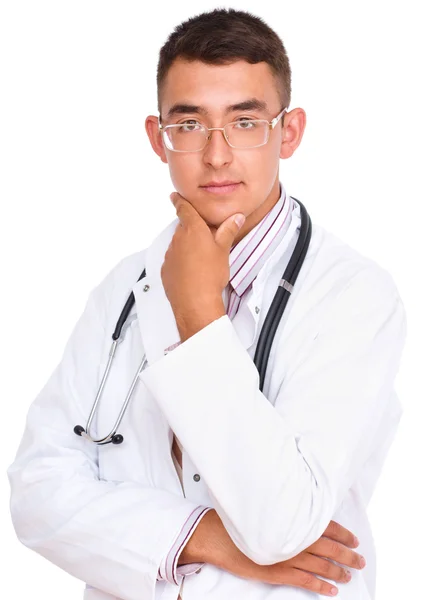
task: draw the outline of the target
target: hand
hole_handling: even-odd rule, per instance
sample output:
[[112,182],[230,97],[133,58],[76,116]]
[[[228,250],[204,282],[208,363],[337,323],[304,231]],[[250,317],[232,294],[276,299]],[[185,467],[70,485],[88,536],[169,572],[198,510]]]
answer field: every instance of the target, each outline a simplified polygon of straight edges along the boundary
[[333,596],[331,590],[333,586],[328,582],[314,575],[318,575],[337,582],[346,583],[345,569],[331,561],[338,562],[342,565],[357,569],[363,568],[359,563],[360,555],[350,548],[358,547],[353,534],[338,523],[332,520],[323,534],[316,542],[292,558],[282,562],[270,565],[258,565],[241,552],[232,541],[216,511],[212,509],[202,519],[181,554],[179,565],[191,562],[207,562],[241,577],[279,585],[290,585],[328,596]]
[[264,577],[259,580],[271,583],[293,585],[328,596],[333,596],[331,591],[334,586],[314,575],[318,575],[342,583],[346,583],[352,579],[348,577],[345,569],[331,561],[359,570],[364,567],[359,563],[362,556],[350,549],[357,547],[354,536],[349,530],[332,520],[323,534],[317,541],[294,557],[285,561],[271,565],[264,566]]
[[206,310],[213,303],[222,303],[222,292],[228,283],[230,277],[229,256],[230,250],[239,228],[235,221],[236,214],[229,217],[217,228],[209,227],[192,205],[178,193],[174,192],[170,196],[180,221],[177,226],[173,237],[166,253],[161,270],[161,274],[164,290],[175,314],[182,318],[188,313],[192,314],[198,313],[200,309]]

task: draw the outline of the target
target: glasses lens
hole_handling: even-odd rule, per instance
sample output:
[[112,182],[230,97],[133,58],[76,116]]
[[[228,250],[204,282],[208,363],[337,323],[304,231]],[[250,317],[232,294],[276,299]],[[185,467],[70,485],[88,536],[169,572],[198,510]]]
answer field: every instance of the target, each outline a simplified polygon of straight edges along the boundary
[[241,148],[255,147],[266,143],[268,132],[268,122],[260,120],[241,120],[228,124],[226,127],[226,134],[229,141],[234,147]]
[[186,123],[177,127],[173,126],[164,130],[164,133],[168,140],[171,149],[181,151],[196,151],[201,149],[205,146],[207,135],[206,129],[200,123]]
[[[239,148],[246,148],[259,146],[267,143],[268,133],[268,122],[261,120],[254,120],[249,119],[234,122],[226,125],[226,136],[232,146]],[[188,122],[178,126],[165,127],[164,134],[167,138],[166,142],[170,149],[180,151],[197,151],[203,149],[206,144],[208,132],[204,126],[198,123],[192,123]]]

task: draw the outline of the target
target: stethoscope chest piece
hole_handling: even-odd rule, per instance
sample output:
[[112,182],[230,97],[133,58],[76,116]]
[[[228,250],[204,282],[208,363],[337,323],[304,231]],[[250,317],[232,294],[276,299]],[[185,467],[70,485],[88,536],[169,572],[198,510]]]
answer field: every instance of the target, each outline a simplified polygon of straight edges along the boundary
[[91,441],[95,441],[97,444],[102,445],[110,443],[117,444],[121,444],[124,440],[124,439],[123,435],[119,434],[113,434],[110,440],[102,442],[94,440],[87,434],[86,433],[85,429],[80,425],[76,425],[74,428],[74,433],[75,433],[80,436],[82,436],[90,440]]

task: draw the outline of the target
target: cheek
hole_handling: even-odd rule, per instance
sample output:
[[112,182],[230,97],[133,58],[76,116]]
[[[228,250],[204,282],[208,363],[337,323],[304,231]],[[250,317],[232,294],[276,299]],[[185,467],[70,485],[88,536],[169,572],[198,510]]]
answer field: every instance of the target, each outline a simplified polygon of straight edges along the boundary
[[198,186],[201,179],[200,172],[200,167],[196,155],[188,154],[168,156],[170,177],[175,190],[185,198],[193,195],[196,186]]
[[248,176],[248,183],[250,188],[260,189],[264,183],[264,185],[271,180],[273,180],[279,165],[279,154],[276,146],[271,146],[269,141],[267,145],[256,149],[244,162],[246,177]]

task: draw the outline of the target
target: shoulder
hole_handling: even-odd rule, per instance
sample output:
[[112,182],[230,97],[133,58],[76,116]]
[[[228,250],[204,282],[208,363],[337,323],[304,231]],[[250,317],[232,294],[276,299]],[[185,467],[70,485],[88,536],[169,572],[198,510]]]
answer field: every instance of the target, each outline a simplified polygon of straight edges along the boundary
[[393,275],[382,265],[371,257],[367,256],[322,226],[314,224],[312,238],[312,258],[309,276],[311,286],[316,280],[321,280],[323,285],[330,292],[334,291],[337,296],[350,289],[357,293],[362,294],[366,300],[378,298],[399,297],[399,292]]
[[365,255],[320,225],[313,224],[311,242],[291,300],[291,305],[286,318],[289,322],[286,328],[287,340],[294,335],[302,338],[305,345],[317,336],[320,331],[338,324],[362,323],[365,318],[370,318],[375,315],[378,320],[387,319],[390,314],[397,313],[405,322],[405,310],[395,280],[389,271],[373,259]]
[[312,290],[317,285],[323,295],[318,294],[324,309],[319,312],[316,321],[316,332],[329,330],[333,332],[346,330],[347,334],[356,338],[365,336],[371,339],[382,331],[389,331],[400,340],[405,336],[407,328],[406,310],[393,275],[377,261],[365,255],[323,227],[316,226],[318,239],[316,257],[317,262],[310,272],[310,286]]

